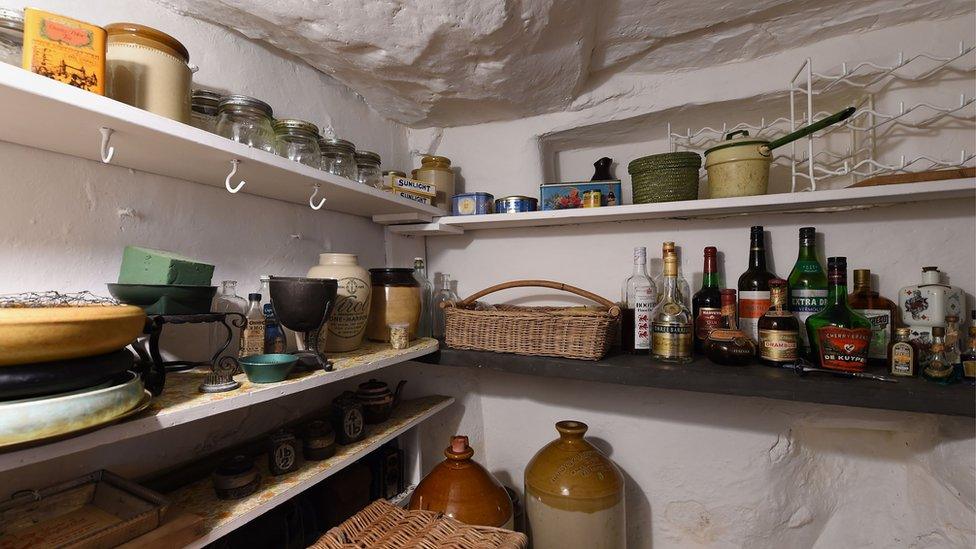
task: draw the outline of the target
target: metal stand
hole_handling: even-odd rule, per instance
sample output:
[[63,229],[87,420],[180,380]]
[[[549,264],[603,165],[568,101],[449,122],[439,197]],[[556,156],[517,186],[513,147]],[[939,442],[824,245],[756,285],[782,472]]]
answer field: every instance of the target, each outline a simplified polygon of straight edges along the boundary
[[[243,329],[246,325],[246,317],[239,313],[210,313],[179,315],[148,315],[143,333],[149,335],[148,353],[138,346],[133,346],[145,365],[142,374],[145,386],[156,396],[162,393],[167,372],[178,372],[200,367],[208,367],[212,370],[198,390],[205,393],[225,392],[239,388],[241,384],[233,379],[233,375],[240,372],[238,361],[234,356],[221,356],[227,349],[233,339],[233,328]],[[224,343],[213,355],[210,360],[197,362],[185,361],[164,361],[159,351],[159,341],[164,324],[210,324],[218,323],[225,328],[226,336]]]

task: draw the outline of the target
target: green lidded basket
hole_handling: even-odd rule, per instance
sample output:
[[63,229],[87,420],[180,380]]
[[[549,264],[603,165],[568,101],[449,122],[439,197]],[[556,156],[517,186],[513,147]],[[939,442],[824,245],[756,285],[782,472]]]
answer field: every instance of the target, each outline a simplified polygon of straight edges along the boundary
[[629,163],[628,170],[632,178],[633,196],[633,203],[637,204],[698,199],[699,170],[701,166],[701,156],[695,152],[687,152],[664,153],[637,158]]

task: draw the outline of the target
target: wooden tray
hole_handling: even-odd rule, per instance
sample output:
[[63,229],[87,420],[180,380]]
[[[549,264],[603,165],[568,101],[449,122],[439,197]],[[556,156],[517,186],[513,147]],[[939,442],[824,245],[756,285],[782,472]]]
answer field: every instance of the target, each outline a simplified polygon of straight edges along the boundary
[[161,495],[104,470],[100,470],[77,479],[43,489],[18,492],[8,501],[0,504],[0,549],[43,549],[47,548],[106,549],[125,543],[158,527],[169,504]]

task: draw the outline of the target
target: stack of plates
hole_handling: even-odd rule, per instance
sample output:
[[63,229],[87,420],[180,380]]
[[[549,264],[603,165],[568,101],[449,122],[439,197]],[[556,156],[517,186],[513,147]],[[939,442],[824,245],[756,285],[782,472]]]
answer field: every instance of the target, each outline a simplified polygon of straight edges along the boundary
[[125,417],[148,406],[149,397],[139,376],[130,371],[135,364],[131,353],[123,348],[142,332],[146,314],[138,307],[89,305],[81,306],[0,308],[0,449],[43,441],[91,429]]
[[675,152],[646,156],[631,161],[627,168],[632,178],[633,192],[633,200],[634,204],[683,200],[693,200],[698,198],[698,178],[701,165],[701,156],[693,152]]

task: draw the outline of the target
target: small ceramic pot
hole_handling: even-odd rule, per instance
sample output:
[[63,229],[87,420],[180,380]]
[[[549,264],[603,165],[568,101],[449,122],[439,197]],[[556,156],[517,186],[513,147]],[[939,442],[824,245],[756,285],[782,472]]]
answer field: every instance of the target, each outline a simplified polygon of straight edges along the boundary
[[356,394],[356,398],[362,405],[367,425],[380,423],[388,419],[399,402],[401,392],[406,380],[401,380],[397,386],[395,392],[391,392],[387,384],[374,379],[359,385]]
[[336,450],[335,443],[335,433],[332,427],[328,422],[321,420],[316,420],[309,423],[306,427],[303,436],[303,453],[306,460],[313,461],[318,461],[327,459],[333,456]]
[[219,463],[213,475],[213,483],[218,499],[227,500],[241,499],[255,492],[260,484],[260,475],[251,458],[244,455],[236,455]]
[[296,364],[298,359],[295,355],[280,353],[247,356],[238,360],[251,383],[273,383],[285,380]]

